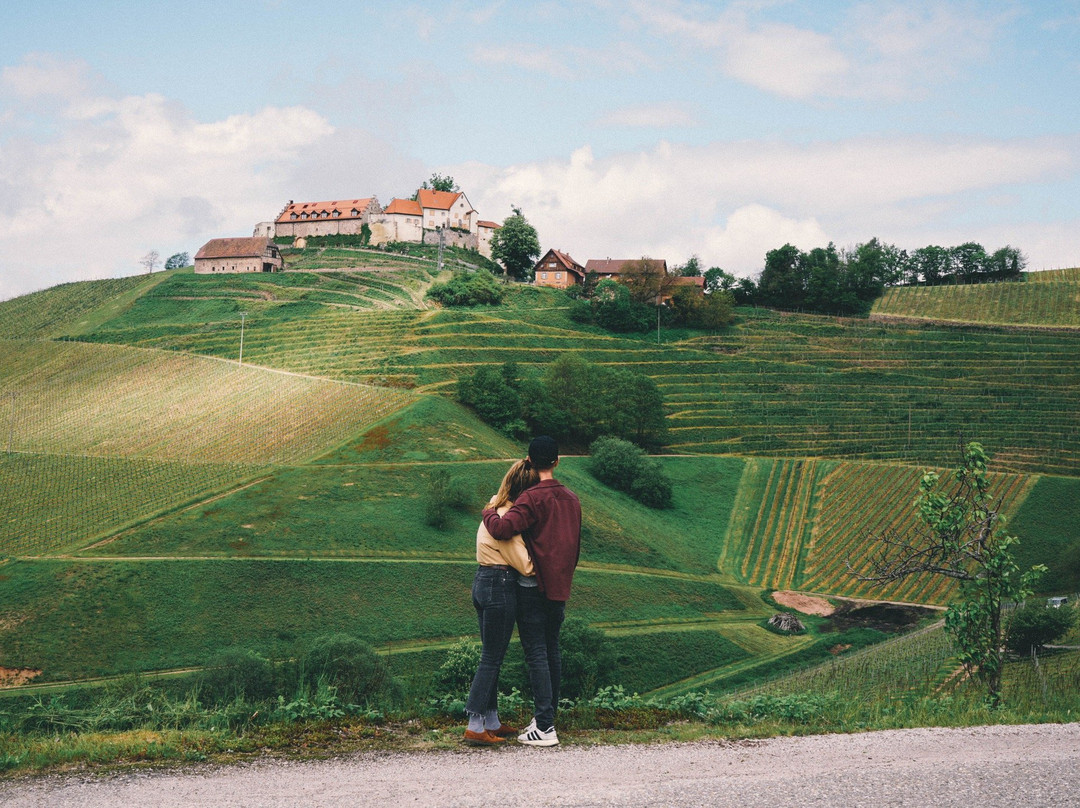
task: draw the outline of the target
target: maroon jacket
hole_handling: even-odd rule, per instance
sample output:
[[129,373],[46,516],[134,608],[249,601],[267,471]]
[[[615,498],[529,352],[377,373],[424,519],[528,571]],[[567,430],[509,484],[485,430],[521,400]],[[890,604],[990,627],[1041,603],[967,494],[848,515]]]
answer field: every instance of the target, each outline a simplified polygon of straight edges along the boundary
[[489,533],[496,539],[507,540],[517,534],[522,534],[532,558],[540,591],[550,600],[565,602],[569,597],[572,578],[580,553],[581,508],[578,497],[558,481],[553,479],[542,481],[520,494],[511,509],[500,518],[495,509],[484,509],[483,522]]

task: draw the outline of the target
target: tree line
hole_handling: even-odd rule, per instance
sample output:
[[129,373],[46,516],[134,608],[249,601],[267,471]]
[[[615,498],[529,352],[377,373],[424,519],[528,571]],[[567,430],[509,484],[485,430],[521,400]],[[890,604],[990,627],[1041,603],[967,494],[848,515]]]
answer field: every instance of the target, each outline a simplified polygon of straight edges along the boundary
[[989,254],[979,243],[971,242],[952,247],[928,246],[909,252],[874,238],[851,249],[839,249],[833,244],[805,252],[790,244],[767,252],[763,269],[756,284],[740,280],[736,297],[738,302],[794,310],[833,314],[865,314],[888,285],[918,285],[968,284],[1017,280],[1026,266],[1026,258],[1019,249],[1007,245]]

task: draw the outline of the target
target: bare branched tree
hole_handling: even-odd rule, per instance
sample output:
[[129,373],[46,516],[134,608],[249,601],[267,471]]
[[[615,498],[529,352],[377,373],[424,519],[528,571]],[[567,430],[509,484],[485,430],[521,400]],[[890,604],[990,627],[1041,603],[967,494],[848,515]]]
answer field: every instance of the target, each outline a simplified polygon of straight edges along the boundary
[[147,273],[149,274],[153,272],[155,268],[161,265],[159,253],[155,250],[151,250],[140,259],[139,263],[145,268]]

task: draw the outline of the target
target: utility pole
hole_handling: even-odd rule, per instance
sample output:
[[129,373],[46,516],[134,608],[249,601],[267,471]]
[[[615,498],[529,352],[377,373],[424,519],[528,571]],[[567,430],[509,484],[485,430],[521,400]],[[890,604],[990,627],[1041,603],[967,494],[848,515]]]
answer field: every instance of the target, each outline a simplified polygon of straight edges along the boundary
[[660,345],[660,331],[661,299],[661,295],[657,294],[656,298],[657,314],[657,344]]
[[244,329],[246,314],[246,312],[241,312],[241,330],[240,341],[239,360],[239,364],[242,365],[243,357]]
[[439,236],[437,268],[438,272],[442,272],[443,268],[443,254],[445,235],[445,231],[444,227],[437,228]]

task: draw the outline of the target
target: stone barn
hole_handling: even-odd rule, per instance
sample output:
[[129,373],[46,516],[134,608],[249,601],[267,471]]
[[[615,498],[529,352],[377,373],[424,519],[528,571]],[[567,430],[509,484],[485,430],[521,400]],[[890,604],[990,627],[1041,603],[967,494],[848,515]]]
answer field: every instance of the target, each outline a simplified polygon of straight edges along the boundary
[[283,270],[283,260],[278,246],[267,237],[252,237],[250,238],[221,238],[209,240],[197,253],[194,260],[195,273],[213,273],[274,272]]

